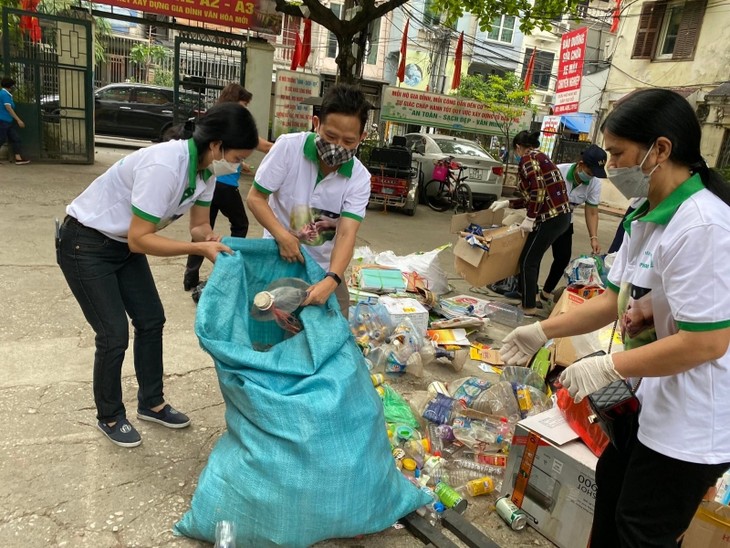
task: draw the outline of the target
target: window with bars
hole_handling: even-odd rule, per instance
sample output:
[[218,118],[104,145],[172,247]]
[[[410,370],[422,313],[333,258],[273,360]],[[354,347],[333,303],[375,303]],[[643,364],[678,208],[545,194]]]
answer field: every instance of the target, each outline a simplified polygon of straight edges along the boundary
[[665,1],[645,2],[642,6],[632,57],[636,59],[675,60],[693,60],[703,18],[707,4],[707,0],[690,0],[688,1]]
[[[550,87],[550,80],[552,76],[552,70],[554,62],[555,54],[547,51],[537,51],[535,58],[532,79],[532,86],[540,90],[547,91]],[[533,49],[527,49],[524,58],[521,79],[525,79],[530,58]]]
[[370,32],[369,48],[367,56],[366,63],[370,65],[377,65],[380,28],[380,19],[376,19],[372,24],[371,34]]
[[511,44],[513,38],[516,19],[514,16],[507,16],[503,15],[495,18],[492,22],[492,28],[487,36],[487,39]]
[[[327,48],[327,58],[336,58],[338,51],[338,44],[337,39],[333,33],[329,31],[328,35]],[[338,4],[332,3],[330,8],[334,15],[338,18],[341,16],[343,7],[342,4]]]
[[730,130],[725,130],[724,135],[723,141],[719,156],[716,165],[717,169],[722,171],[726,174],[726,178],[730,173]]

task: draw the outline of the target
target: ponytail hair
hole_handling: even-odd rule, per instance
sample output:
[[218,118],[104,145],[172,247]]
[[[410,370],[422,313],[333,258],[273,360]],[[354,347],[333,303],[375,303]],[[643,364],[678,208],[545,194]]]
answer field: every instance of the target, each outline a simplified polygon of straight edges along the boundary
[[205,153],[211,142],[222,141],[223,149],[241,149],[254,150],[258,144],[258,131],[254,120],[249,110],[236,102],[219,103],[212,107],[202,116],[197,120],[191,119],[165,132],[165,140],[174,139],[193,139],[195,143],[199,154]]
[[513,148],[519,145],[520,146],[532,148],[539,148],[540,144],[539,138],[541,133],[538,131],[531,133],[525,130],[523,130],[516,134],[513,140]]

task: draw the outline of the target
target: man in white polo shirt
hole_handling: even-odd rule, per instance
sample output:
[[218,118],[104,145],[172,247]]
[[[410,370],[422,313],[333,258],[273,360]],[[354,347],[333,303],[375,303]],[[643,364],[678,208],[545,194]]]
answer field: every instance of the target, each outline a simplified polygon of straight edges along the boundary
[[572,257],[573,218],[572,211],[578,206],[584,203],[585,215],[585,220],[593,253],[599,254],[601,249],[598,237],[598,207],[600,203],[601,187],[601,182],[599,178],[606,178],[605,166],[607,158],[606,152],[596,145],[591,145],[581,153],[581,160],[571,164],[561,164],[557,166],[564,178],[568,192],[571,211],[571,224],[564,234],[556,239],[552,246],[553,262],[540,294],[540,301],[548,302],[552,301],[552,294],[561,279]]
[[287,261],[304,261],[300,246],[305,244],[308,254],[326,271],[322,280],[310,287],[309,294],[304,304],[323,304],[335,292],[343,314],[347,315],[349,296],[342,279],[352,257],[357,232],[364,217],[370,194],[370,174],[355,156],[357,148],[366,135],[365,129],[370,105],[360,89],[350,85],[337,85],[329,90],[323,99],[319,115],[313,118],[314,131],[281,135],[261,164],[247,199],[250,210],[265,230],[264,237],[276,239],[281,257]]

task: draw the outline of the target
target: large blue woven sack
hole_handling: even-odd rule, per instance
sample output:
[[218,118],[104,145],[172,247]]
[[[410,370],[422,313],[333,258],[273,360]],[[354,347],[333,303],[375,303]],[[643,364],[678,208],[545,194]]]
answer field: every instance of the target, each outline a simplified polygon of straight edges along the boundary
[[[249,314],[253,296],[274,280],[284,277],[298,277],[313,283],[323,278],[323,270],[305,254],[305,265],[282,262],[274,240],[248,240],[233,238],[224,240],[235,252],[232,256],[220,255],[198,305],[196,332],[204,349],[213,357],[226,409],[227,430],[214,448],[199,479],[190,510],[174,528],[179,534],[214,542],[216,521],[231,520],[236,524],[238,546],[307,546],[327,538],[343,538],[380,531],[392,525],[396,520],[430,501],[429,497],[409,483],[395,467],[390,451],[381,403],[334,295],[325,306],[306,306],[299,315],[305,329],[298,334],[285,340],[282,330],[272,322],[257,322]],[[273,346],[267,351],[256,351],[260,344]]]

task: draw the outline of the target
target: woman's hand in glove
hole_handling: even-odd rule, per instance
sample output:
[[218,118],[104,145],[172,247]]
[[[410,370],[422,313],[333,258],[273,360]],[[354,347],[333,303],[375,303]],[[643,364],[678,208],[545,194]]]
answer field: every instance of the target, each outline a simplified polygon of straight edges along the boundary
[[497,200],[492,203],[489,208],[491,211],[495,212],[501,209],[506,209],[509,205],[509,200]]
[[500,354],[506,365],[525,365],[534,355],[548,340],[543,331],[539,321],[530,325],[518,327],[511,332],[504,338],[502,346],[500,350]]
[[606,386],[612,382],[623,378],[615,369],[611,355],[607,355],[588,357],[574,363],[565,369],[560,376],[560,382],[577,404],[586,396]]
[[526,217],[523,221],[519,227],[522,232],[526,234],[532,232],[534,229],[535,224],[536,220],[532,218]]

